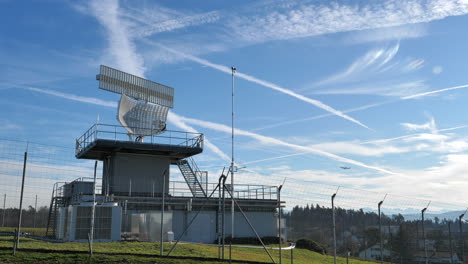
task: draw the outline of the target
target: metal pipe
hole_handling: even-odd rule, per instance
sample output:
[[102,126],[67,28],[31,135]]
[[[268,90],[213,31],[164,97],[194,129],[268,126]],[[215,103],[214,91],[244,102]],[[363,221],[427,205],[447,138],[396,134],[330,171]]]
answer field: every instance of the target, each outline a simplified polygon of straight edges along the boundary
[[22,175],[22,182],[20,198],[19,213],[18,217],[18,221],[16,241],[13,252],[13,255],[17,254],[16,253],[17,248],[19,248],[19,241],[22,217],[22,207],[24,191],[25,176],[26,172],[27,158],[28,152],[27,154],[27,150],[24,154],[23,172]]
[[424,246],[425,262],[427,264],[428,264],[428,258],[426,240],[424,225],[424,214],[427,209],[427,207],[421,210],[422,229],[423,240]]
[[89,254],[92,255],[93,255],[93,250],[94,230],[95,219],[96,195],[96,178],[98,161],[96,159],[94,169],[93,193],[93,200],[91,218],[91,226],[89,236]]
[[2,227],[4,227],[5,223],[5,219],[6,207],[6,193],[4,194],[3,209],[2,223]]
[[165,202],[165,186],[166,182],[165,179],[165,175],[167,170],[166,169],[163,173],[163,181],[162,198],[162,202],[161,215],[160,234],[160,256],[163,256],[163,236],[164,220]]

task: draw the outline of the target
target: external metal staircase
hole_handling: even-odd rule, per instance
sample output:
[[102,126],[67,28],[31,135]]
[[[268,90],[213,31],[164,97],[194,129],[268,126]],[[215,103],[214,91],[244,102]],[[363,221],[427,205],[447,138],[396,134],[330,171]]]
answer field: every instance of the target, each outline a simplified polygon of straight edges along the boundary
[[201,183],[201,179],[199,178],[202,174],[203,172],[199,170],[197,166],[192,158],[188,158],[186,159],[182,159],[177,162],[177,164],[184,178],[187,183],[190,190],[194,197],[205,197],[207,196],[206,192],[208,191],[203,188],[203,187]]
[[64,195],[59,192],[59,190],[57,182],[54,186],[49,210],[47,225],[46,232],[46,236],[55,238],[56,235],[57,223],[58,208],[61,207],[65,206],[66,202],[66,198],[62,196]]

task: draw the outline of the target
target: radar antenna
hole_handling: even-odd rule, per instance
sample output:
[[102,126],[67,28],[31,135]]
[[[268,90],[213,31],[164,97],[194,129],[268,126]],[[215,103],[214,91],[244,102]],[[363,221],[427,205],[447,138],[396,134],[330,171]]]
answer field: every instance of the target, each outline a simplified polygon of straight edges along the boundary
[[145,136],[151,136],[163,132],[166,128],[166,121],[169,108],[173,108],[174,90],[173,88],[106,66],[100,65],[100,72],[96,77],[99,82],[99,88],[122,95],[118,106],[117,119],[121,124],[127,130],[130,140],[141,142]]

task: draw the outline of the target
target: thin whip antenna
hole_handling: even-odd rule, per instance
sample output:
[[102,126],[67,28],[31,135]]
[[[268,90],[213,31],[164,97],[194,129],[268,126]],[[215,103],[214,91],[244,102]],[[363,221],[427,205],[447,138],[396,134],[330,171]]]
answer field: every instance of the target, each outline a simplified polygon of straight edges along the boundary
[[335,194],[337,194],[341,186],[338,186],[336,191]]

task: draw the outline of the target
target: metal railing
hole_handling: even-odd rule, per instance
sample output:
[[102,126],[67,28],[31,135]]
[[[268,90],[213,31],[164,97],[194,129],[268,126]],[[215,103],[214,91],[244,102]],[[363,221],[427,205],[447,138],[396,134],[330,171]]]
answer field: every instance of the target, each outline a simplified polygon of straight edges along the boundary
[[[254,185],[248,184],[235,184],[235,188],[234,195],[236,199],[274,200],[277,200],[277,195],[278,193],[277,186]],[[169,181],[169,195],[173,197],[193,197],[192,193],[188,187],[186,181]],[[158,197],[161,195],[156,193],[156,187],[154,182],[147,184],[153,185],[150,191],[146,192],[139,192],[136,190],[131,190],[132,183],[129,183],[129,190],[125,195],[136,197]],[[79,181],[88,182],[92,182],[92,178],[80,178],[70,182],[58,182],[54,184],[53,191],[55,197],[64,197],[64,186],[73,182]],[[103,195],[102,191],[101,178],[99,178],[96,185],[96,194]],[[210,194],[217,184],[213,183],[204,183],[203,187],[209,189],[207,190]],[[212,197],[217,197],[220,195],[219,190],[216,190]],[[107,185],[107,187],[112,189],[112,185]],[[226,188],[231,188],[228,184]],[[77,196],[74,200],[78,200]]]
[[[128,132],[124,126],[103,124],[95,124],[90,128],[80,137],[76,141],[76,155],[85,149],[91,144],[98,139],[104,139],[122,142],[133,142],[143,144],[162,144],[180,146],[192,148],[203,148],[204,139],[203,134],[199,133],[176,131],[167,130],[160,132],[159,130],[136,128],[140,131],[146,131],[142,134],[132,134]],[[139,141],[135,138],[144,138]],[[137,129],[133,127],[127,127],[131,129]]]
[[[277,200],[278,190],[277,186],[256,185],[248,184],[235,184],[234,198],[239,199],[243,199],[266,200]],[[186,182],[178,181],[171,181],[169,187],[169,194],[176,197],[192,197],[192,194],[187,186]],[[213,183],[203,184],[204,188],[207,188],[207,192],[210,193],[213,191],[217,184]],[[218,197],[219,193],[219,190],[216,190],[212,197]],[[228,184],[226,188],[231,188]]]

